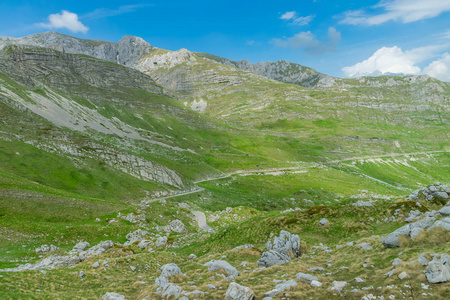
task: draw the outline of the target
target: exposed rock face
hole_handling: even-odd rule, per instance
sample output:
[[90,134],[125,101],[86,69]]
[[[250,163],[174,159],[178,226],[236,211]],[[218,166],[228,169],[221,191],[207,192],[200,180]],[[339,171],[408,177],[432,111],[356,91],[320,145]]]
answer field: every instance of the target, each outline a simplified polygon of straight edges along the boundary
[[153,48],[149,43],[138,37],[130,36],[125,36],[117,43],[95,40],[84,40],[68,36],[55,32],[46,32],[30,35],[25,37],[19,38],[0,37],[0,47],[11,44],[16,45],[30,45],[54,49],[62,52],[74,54],[82,54],[130,67],[134,67],[136,63],[144,55],[150,52]]
[[449,269],[445,267],[443,263],[436,261],[431,261],[428,265],[425,273],[428,281],[431,283],[441,283],[445,282],[450,281],[450,274]]
[[234,282],[231,282],[229,286],[225,295],[225,298],[231,300],[251,300],[255,299],[255,295],[253,291],[249,288],[238,284]]
[[250,71],[261,75],[273,80],[275,80],[287,83],[297,84],[309,88],[313,88],[330,87],[335,85],[335,78],[320,73],[310,68],[301,65],[286,61],[268,62],[260,62],[252,64],[247,60],[232,61],[228,59],[201,53],[195,53],[196,55],[208,58],[223,64],[236,67],[241,69]]
[[240,274],[238,270],[227,262],[223,260],[212,260],[208,262],[203,265],[209,267],[209,272],[214,272],[214,271],[223,269],[228,275],[237,276],[241,275]]
[[196,60],[195,56],[189,51],[185,49],[181,49],[173,52],[169,52],[159,55],[157,54],[150,57],[146,58],[139,63],[136,68],[143,72],[150,72],[162,68],[171,68],[182,63],[188,63],[195,62]]

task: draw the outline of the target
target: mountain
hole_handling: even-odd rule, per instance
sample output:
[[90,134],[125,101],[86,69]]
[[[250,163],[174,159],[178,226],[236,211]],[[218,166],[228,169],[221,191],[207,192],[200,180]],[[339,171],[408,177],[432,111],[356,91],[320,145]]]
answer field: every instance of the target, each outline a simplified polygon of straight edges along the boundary
[[195,55],[213,60],[226,65],[234,66],[241,69],[250,71],[264,76],[270,79],[293,84],[297,84],[309,88],[315,88],[330,87],[336,85],[336,81],[338,79],[318,72],[313,69],[301,65],[286,61],[268,62],[260,62],[252,64],[247,60],[234,61],[224,58],[205,53],[196,52]]
[[[252,64],[185,50],[171,51],[158,48],[137,37],[126,36],[117,43],[76,38],[52,32],[20,38],[0,37],[0,241],[0,296],[6,299],[100,298],[108,292],[123,294],[128,299],[147,299],[177,297],[222,299],[227,288],[242,289],[231,282],[248,287],[261,299],[265,296],[326,299],[333,293],[349,298],[369,296],[368,286],[383,287],[369,292],[379,297],[403,297],[405,291],[415,296],[424,283],[433,295],[445,297],[449,282],[436,285],[422,273],[428,269],[417,261],[434,260],[446,267],[445,256],[450,240],[445,218],[449,193],[450,84],[427,76],[385,76],[344,79],[331,77],[300,65],[283,61]],[[409,274],[408,289],[399,275],[404,271]],[[272,266],[270,257],[278,257],[283,264]],[[316,276],[319,283],[309,284],[311,276]]]

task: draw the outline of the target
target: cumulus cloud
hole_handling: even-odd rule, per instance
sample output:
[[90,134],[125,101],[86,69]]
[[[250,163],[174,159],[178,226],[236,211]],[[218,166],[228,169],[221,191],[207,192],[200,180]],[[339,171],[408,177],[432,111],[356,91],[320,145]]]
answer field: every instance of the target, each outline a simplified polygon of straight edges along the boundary
[[60,13],[52,14],[48,16],[48,23],[41,23],[37,24],[38,26],[50,29],[67,29],[73,32],[79,32],[86,33],[90,29],[84,25],[80,22],[77,14],[64,10]]
[[334,27],[329,27],[328,32],[328,41],[322,41],[318,40],[316,36],[309,31],[305,32],[301,32],[291,37],[287,38],[276,38],[271,41],[275,46],[280,47],[298,48],[303,49],[310,55],[321,55],[326,53],[335,51],[341,39],[341,34]]
[[449,81],[450,83],[450,55],[449,53],[445,53],[442,57],[432,62],[426,67],[424,68],[423,73],[427,74],[431,76],[439,79],[445,81]]
[[[352,66],[345,67],[341,70],[349,77],[371,75],[394,74],[413,74],[411,75],[426,74],[435,77],[441,80],[450,80],[450,56],[446,52],[442,57],[440,53],[443,49],[448,48],[448,45],[433,45],[404,51],[399,46],[387,47],[383,47],[379,49],[369,58]],[[417,64],[439,56],[440,58],[434,61],[422,70]]]
[[432,18],[437,16],[444,12],[450,11],[450,0],[383,0],[371,8],[373,10],[377,10],[381,9],[382,13],[369,13],[364,10],[356,10],[344,12],[343,19],[340,23],[344,24],[359,25],[359,24],[366,25],[378,25],[390,21],[399,21],[403,23],[408,23],[418,21],[423,19]]
[[285,12],[285,13],[281,15],[280,19],[288,21],[291,21],[291,23],[289,24],[303,26],[308,24],[313,20],[315,16],[314,15],[304,16],[298,16],[298,13],[295,11],[288,11],[290,12]]

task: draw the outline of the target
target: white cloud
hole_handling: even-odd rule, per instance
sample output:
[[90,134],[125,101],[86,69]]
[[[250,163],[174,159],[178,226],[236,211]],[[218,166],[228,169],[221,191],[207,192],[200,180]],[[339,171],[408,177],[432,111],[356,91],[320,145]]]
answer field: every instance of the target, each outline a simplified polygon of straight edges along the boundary
[[[395,46],[391,47],[383,47],[379,49],[369,58],[352,66],[345,67],[341,70],[349,77],[369,75],[379,75],[392,73],[395,74],[411,74],[415,75],[422,74],[427,74],[442,80],[450,80],[450,55],[446,52],[442,57],[440,53],[444,49],[448,49],[449,45],[433,45],[422,47],[404,51],[399,47]],[[437,57],[441,57],[430,64],[422,70],[417,64]]]
[[289,11],[291,12],[286,12],[282,15],[281,15],[280,19],[288,21],[291,21],[291,23],[289,24],[303,26],[308,24],[313,20],[315,16],[314,15],[304,16],[298,16],[298,13],[295,11]]
[[355,25],[378,25],[390,21],[399,21],[403,23],[408,23],[418,21],[423,19],[432,18],[437,16],[444,12],[450,11],[450,0],[384,0],[375,5],[372,9],[376,10],[381,8],[384,12],[376,14],[369,14],[362,10],[356,10],[344,12],[344,19],[339,23]]
[[48,17],[49,23],[40,23],[36,25],[50,29],[60,29],[64,28],[69,30],[73,32],[78,32],[87,33],[89,28],[82,24],[79,20],[77,14],[64,10],[60,14],[58,13],[49,15]]
[[450,55],[449,53],[445,53],[441,58],[436,60],[432,62],[426,67],[424,69],[423,73],[424,73],[441,80],[450,82]]
[[137,4],[133,5],[127,5],[121,6],[117,9],[99,8],[91,12],[81,16],[81,18],[86,19],[97,19],[114,16],[132,12],[136,11],[137,9],[149,6],[148,4]]
[[329,41],[319,41],[316,36],[309,31],[305,32],[301,32],[297,34],[292,37],[279,39],[280,38],[276,38],[272,40],[273,44],[278,47],[301,48],[305,50],[308,54],[315,55],[319,55],[335,51],[339,43],[341,38],[341,34],[333,27],[329,27],[328,32],[328,37]]
[[290,11],[292,12],[287,12],[283,14],[280,18],[280,19],[285,20],[289,20],[293,19],[296,15],[297,13],[294,11]]

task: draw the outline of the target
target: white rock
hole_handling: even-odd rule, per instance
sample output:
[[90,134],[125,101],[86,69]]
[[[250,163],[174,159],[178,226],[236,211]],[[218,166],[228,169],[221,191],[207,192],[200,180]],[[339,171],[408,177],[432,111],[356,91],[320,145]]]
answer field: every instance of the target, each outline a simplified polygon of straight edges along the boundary
[[231,300],[252,300],[256,297],[255,296],[254,292],[249,288],[238,284],[234,282],[231,282],[229,286],[225,295],[225,298]]

